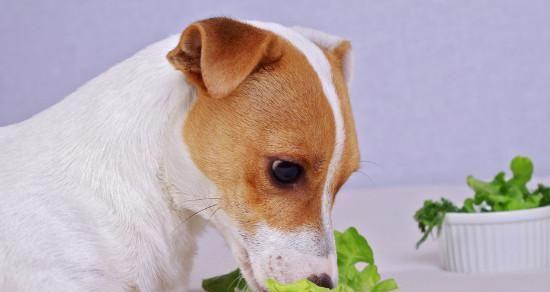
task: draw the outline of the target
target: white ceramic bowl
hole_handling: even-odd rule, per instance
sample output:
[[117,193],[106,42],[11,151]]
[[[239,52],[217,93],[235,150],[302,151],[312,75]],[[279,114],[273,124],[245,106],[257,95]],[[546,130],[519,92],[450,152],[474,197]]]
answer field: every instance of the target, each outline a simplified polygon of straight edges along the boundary
[[464,213],[448,213],[445,217],[439,242],[440,251],[443,268],[449,271],[464,273],[503,272],[550,269],[550,206],[517,211],[468,214]]

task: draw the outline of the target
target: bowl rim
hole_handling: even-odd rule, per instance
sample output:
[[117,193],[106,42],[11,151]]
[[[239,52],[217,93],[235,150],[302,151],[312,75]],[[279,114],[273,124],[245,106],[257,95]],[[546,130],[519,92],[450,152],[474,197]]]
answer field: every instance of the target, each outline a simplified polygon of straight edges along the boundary
[[546,206],[544,207],[540,207],[522,210],[476,213],[456,213],[450,212],[445,215],[444,224],[476,224],[499,223],[506,223],[537,220],[549,218],[550,220],[550,206]]

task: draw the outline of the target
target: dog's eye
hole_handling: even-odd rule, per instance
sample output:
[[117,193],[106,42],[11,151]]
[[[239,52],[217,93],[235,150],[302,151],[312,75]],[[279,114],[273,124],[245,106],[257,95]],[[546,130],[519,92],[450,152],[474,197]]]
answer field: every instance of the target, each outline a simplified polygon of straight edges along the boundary
[[271,170],[272,174],[275,180],[280,183],[285,184],[291,184],[295,182],[299,179],[302,172],[302,167],[295,163],[283,160],[276,160],[272,163]]

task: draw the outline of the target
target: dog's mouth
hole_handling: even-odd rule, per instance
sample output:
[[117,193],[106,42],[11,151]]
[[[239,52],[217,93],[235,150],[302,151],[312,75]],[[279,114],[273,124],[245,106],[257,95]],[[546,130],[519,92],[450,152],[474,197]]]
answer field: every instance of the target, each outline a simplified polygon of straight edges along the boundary
[[247,291],[259,291],[264,292],[268,290],[264,287],[255,275],[251,257],[246,245],[246,236],[241,233],[230,225],[227,223],[232,221],[229,217],[223,217],[225,212],[218,212],[216,219],[218,220],[213,220],[212,222],[216,229],[220,230],[233,255],[239,266],[241,275],[246,281],[248,287]]
[[245,247],[240,245],[241,244],[236,244],[235,248],[239,249],[236,259],[239,265],[241,273],[244,277],[249,288],[254,291],[267,291],[258,281],[254,275],[254,272],[249,254]]

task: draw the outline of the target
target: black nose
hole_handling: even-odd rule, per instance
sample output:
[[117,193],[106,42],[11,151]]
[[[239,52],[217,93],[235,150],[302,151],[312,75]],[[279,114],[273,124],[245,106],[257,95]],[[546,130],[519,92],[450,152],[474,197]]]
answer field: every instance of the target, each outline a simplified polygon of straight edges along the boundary
[[319,275],[312,275],[307,278],[310,281],[314,283],[318,286],[331,289],[332,287],[333,289],[333,284],[331,279],[330,276],[325,273],[323,273]]

